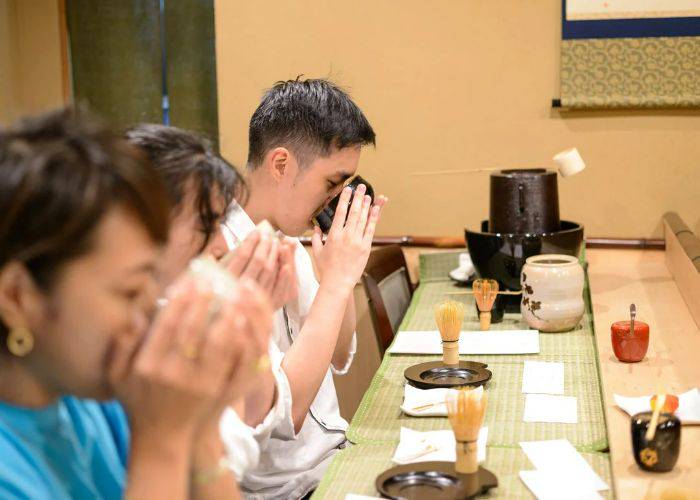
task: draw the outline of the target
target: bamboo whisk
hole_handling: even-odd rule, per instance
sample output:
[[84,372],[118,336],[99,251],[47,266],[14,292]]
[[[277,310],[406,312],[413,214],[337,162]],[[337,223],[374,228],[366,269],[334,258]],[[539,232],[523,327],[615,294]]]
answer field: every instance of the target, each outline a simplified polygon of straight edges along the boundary
[[472,474],[478,471],[478,464],[477,443],[479,432],[483,422],[487,401],[487,397],[482,387],[476,389],[468,388],[448,391],[446,398],[448,417],[456,439],[456,458],[455,471],[462,474]]
[[480,320],[480,329],[483,331],[489,330],[491,322],[491,312],[498,293],[499,286],[497,281],[492,279],[477,279],[474,282],[472,287],[478,308],[480,312],[479,316]]
[[464,307],[462,303],[451,300],[447,300],[435,306],[435,320],[441,335],[443,352],[443,364],[448,365],[459,365],[459,337],[464,316]]

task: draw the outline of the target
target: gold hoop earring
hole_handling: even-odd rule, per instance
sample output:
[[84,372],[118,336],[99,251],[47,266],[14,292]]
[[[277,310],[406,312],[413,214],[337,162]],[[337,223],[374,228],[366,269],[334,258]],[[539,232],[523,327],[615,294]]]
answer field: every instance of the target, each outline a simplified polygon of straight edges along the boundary
[[7,341],[6,341],[8,350],[14,355],[18,357],[24,357],[32,351],[34,344],[34,338],[32,333],[28,328],[21,327],[11,329],[7,337]]

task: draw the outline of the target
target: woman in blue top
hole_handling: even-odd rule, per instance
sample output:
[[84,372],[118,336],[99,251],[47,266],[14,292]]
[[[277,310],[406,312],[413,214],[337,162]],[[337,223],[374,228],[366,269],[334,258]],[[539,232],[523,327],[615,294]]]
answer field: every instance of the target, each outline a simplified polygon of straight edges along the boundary
[[125,142],[68,110],[33,119],[0,134],[0,407],[0,498],[188,498],[239,498],[234,478],[227,471],[217,426],[221,409],[250,383],[253,361],[264,354],[252,339],[269,330],[271,312],[268,300],[255,284],[243,283],[244,290],[235,301],[221,303],[217,314],[212,314],[212,293],[181,277],[169,290],[170,303],[150,321],[157,287],[153,275],[159,249],[167,237],[169,201],[158,174]]

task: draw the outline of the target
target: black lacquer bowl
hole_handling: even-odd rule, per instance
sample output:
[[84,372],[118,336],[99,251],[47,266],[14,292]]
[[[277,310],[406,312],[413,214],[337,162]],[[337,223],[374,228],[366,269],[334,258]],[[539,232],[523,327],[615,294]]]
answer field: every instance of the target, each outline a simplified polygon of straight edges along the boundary
[[[529,234],[494,233],[488,232],[488,221],[482,221],[481,232],[465,229],[465,238],[474,266],[479,277],[496,279],[502,289],[515,290],[520,290],[520,274],[527,258],[531,256],[543,254],[562,254],[575,256],[579,255],[583,242],[584,230],[583,226],[575,222],[561,220],[561,230],[549,233]],[[520,296],[506,296],[515,303],[519,303]]]

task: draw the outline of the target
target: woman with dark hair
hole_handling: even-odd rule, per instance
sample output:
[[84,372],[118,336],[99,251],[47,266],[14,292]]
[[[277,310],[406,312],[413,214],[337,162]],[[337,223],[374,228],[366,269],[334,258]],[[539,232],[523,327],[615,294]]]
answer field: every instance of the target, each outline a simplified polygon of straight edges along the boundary
[[[219,259],[229,251],[221,226],[229,207],[245,199],[247,192],[245,182],[234,167],[214,152],[209,142],[194,134],[175,127],[153,124],[142,124],[128,130],[125,135],[128,141],[145,152],[154,168],[161,174],[173,204],[168,241],[157,269],[163,287],[167,286],[173,277],[179,275],[190,260],[202,252]],[[238,401],[231,401],[231,407],[223,413],[220,427],[228,445],[231,468],[238,478],[257,465],[260,449],[271,435],[273,429],[277,429],[277,436],[285,435],[291,440],[294,436],[291,420],[291,396],[287,379],[280,366],[282,355],[275,347],[274,343],[270,343],[270,366],[262,368],[254,391]],[[234,276],[252,278],[267,292],[273,303],[280,307],[296,293],[296,283],[294,257],[295,244],[267,237],[255,230],[229,257],[228,268]]]
[[229,204],[235,198],[243,198],[246,193],[246,185],[236,170],[213,151],[208,141],[178,128],[155,124],[142,124],[127,130],[125,136],[128,142],[142,150],[163,179],[172,205],[170,231],[164,257],[159,264],[160,279],[165,282],[171,282],[195,255],[201,252],[220,233],[219,226]]
[[[158,124],[141,124],[127,130],[125,137],[129,142],[143,151],[164,180],[172,205],[168,243],[158,267],[159,277],[164,286],[174,279],[192,258],[203,251],[219,259],[229,251],[222,225],[228,215],[229,207],[246,202],[248,191],[245,181],[236,168],[215,152],[209,141],[190,132],[175,127]],[[270,296],[274,306],[281,307],[296,294],[296,278],[294,268],[295,242],[262,237],[261,233],[253,232],[227,267],[237,277],[246,277],[256,281]]]
[[220,412],[253,381],[255,360],[264,354],[257,339],[269,333],[271,309],[267,298],[257,285],[242,279],[236,299],[222,300],[188,276],[178,279],[168,290],[169,303],[150,321],[157,287],[153,275],[160,247],[167,241],[170,200],[160,177],[132,146],[70,111],[61,111],[30,120],[0,134],[0,298],[0,498],[179,498],[196,497],[237,498],[239,494],[234,478],[229,474],[218,428]]

